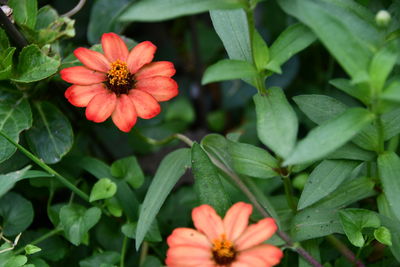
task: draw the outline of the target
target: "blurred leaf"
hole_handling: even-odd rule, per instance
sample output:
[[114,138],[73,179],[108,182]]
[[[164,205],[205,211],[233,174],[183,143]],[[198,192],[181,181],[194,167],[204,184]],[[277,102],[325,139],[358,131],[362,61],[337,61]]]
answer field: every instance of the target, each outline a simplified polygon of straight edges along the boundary
[[400,219],[400,193],[399,195],[400,189],[400,159],[396,153],[392,152],[386,152],[378,156],[378,169],[380,177],[383,187],[383,192],[388,202],[391,209],[399,221]]
[[24,47],[19,55],[19,59],[17,67],[16,72],[11,80],[16,82],[27,83],[38,81],[46,78],[56,73],[60,64],[60,61],[54,58],[52,58],[46,55],[40,50],[38,46],[33,44],[28,46]]
[[246,1],[242,0],[221,0],[217,1],[213,0],[149,0],[145,1],[135,2],[124,11],[118,20],[125,21],[159,21],[173,18],[185,15],[188,15],[200,13],[210,10],[221,9],[230,9],[246,7]]
[[117,190],[117,188],[116,184],[111,181],[110,179],[106,178],[102,178],[95,183],[91,191],[90,195],[90,199],[89,201],[91,202],[102,199],[106,199],[110,198],[114,196]]
[[15,47],[8,47],[10,48],[2,49],[0,51],[0,80],[5,80],[9,78],[11,74],[13,63],[13,55],[16,49]]
[[314,34],[305,26],[299,23],[292,25],[282,32],[270,47],[270,60],[267,65],[262,66],[267,69],[275,72],[281,74],[281,67],[286,61],[299,52],[307,47],[314,42],[316,38]]
[[346,79],[338,78],[339,79],[334,79],[329,81],[329,83],[338,89],[359,100],[363,103],[365,104],[369,104],[370,100],[370,94],[371,96],[370,88],[366,86],[352,84],[350,80]]
[[269,49],[263,38],[258,32],[257,30],[254,30],[253,35],[253,40],[252,44],[253,48],[252,48],[254,56],[255,64],[258,70],[262,69],[268,64],[270,56],[269,53]]
[[258,94],[253,97],[256,106],[257,122],[257,133],[261,142],[281,157],[286,158],[293,149],[296,143],[298,127],[298,119],[293,109],[286,99],[286,97],[281,88],[275,87],[270,88],[265,96]]
[[218,62],[208,67],[205,72],[202,79],[202,85],[214,82],[245,78],[255,78],[257,75],[257,71],[254,66],[250,63],[246,61],[236,60],[231,60],[225,59]]
[[101,211],[98,207],[94,207],[87,209],[81,205],[75,204],[70,204],[62,207],[60,211],[60,223],[64,230],[66,236],[68,240],[72,243],[77,246],[82,242],[84,237],[95,224],[100,220],[101,215]]
[[168,108],[169,109],[166,109],[165,119],[168,121],[179,120],[183,121],[189,124],[193,122],[195,119],[195,112],[193,107],[191,103],[187,98],[183,97],[178,97],[173,101],[169,103]]
[[33,124],[27,133],[27,140],[31,148],[45,163],[52,164],[59,162],[64,155],[70,150],[73,144],[73,135],[72,128],[69,121],[57,107],[50,103],[44,101],[34,103],[33,118]]
[[32,166],[28,166],[23,169],[13,172],[6,174],[0,175],[0,197],[1,197],[11,189],[14,187],[15,183],[25,178],[24,175],[31,167]]
[[367,110],[359,108],[350,108],[337,117],[336,117],[323,123],[312,130],[308,134],[304,139],[300,141],[288,159],[284,163],[285,165],[300,164],[314,161],[324,157],[331,152],[343,145],[353,137],[373,119],[373,115]]
[[400,81],[396,80],[395,80],[387,86],[387,87],[384,91],[380,96],[383,99],[396,102],[400,102]]
[[135,156],[128,156],[130,157],[123,158],[116,161],[111,165],[111,174],[115,177],[120,178],[124,180],[134,188],[138,188],[141,187],[144,181],[144,175],[142,170]]
[[347,143],[334,151],[327,156],[328,159],[345,159],[352,160],[367,161],[371,161],[375,159],[376,158],[376,154],[371,151],[368,151],[361,148],[351,143]]
[[[145,240],[149,242],[160,242],[163,240],[162,239],[158,225],[156,220],[154,220],[150,226],[150,227],[144,239]],[[133,222],[131,223],[127,223],[122,226],[121,230],[124,235],[132,239],[136,239],[137,222]]]
[[8,49],[10,46],[10,44],[6,33],[4,29],[2,28],[0,28],[0,51],[2,51]]
[[312,172],[309,177],[299,200],[298,206],[298,210],[303,209],[313,204],[328,195],[332,192],[336,190],[339,185],[347,178],[356,167],[359,163],[354,161],[334,160],[325,160],[320,163]]
[[347,209],[339,211],[339,217],[345,233],[351,243],[355,246],[360,247],[364,247],[365,241],[362,232],[363,228],[377,228],[381,225],[378,215],[374,212],[368,210],[362,209]]
[[[19,135],[22,131],[31,127],[32,123],[32,116],[30,107],[28,102],[24,95],[18,92],[14,92],[0,87],[0,130],[16,142],[20,141],[19,140]],[[12,155],[17,149],[5,139],[2,137],[0,137],[0,162],[4,161]]]
[[400,108],[396,108],[394,109],[381,115],[384,135],[384,139],[385,141],[399,134],[400,132]]
[[250,38],[249,29],[246,13],[243,9],[238,9],[236,10],[215,10],[210,12],[211,19],[215,30],[222,41],[230,59],[238,60],[242,60],[252,62],[252,54]]
[[100,267],[104,264],[114,265],[112,264],[118,264],[120,260],[120,253],[113,251],[103,251],[105,252],[97,253],[91,256],[80,261],[79,262],[79,267]]
[[13,16],[18,25],[22,26],[26,26],[31,29],[33,29],[35,25],[36,21],[37,13],[37,1],[35,0],[26,0],[22,1],[18,0],[9,0],[7,4],[13,9]]
[[26,264],[28,260],[26,256],[22,255],[16,255],[18,256],[14,256],[7,261],[4,266],[5,267],[18,267],[25,266],[25,262]]
[[374,236],[376,240],[383,244],[388,246],[392,246],[391,238],[391,234],[388,228],[387,228],[383,226],[380,227],[374,231]]
[[231,205],[231,202],[221,182],[217,169],[211,161],[206,153],[198,143],[194,143],[192,147],[191,153],[192,161],[192,171],[194,176],[195,182],[194,186],[199,200],[200,204],[207,204],[211,206],[215,209],[218,214],[223,215]]
[[148,255],[145,260],[144,263],[139,267],[159,267],[163,266],[163,265],[157,257],[150,255]]
[[158,168],[144,199],[139,217],[136,235],[136,249],[139,248],[151,224],[154,220],[162,205],[176,183],[190,165],[190,149],[179,149],[173,152],[172,152],[165,157]]
[[0,198],[0,216],[2,219],[2,231],[5,236],[13,236],[18,234],[22,232],[28,228],[31,224],[33,220],[34,214],[32,203],[21,196],[12,192],[10,192]]
[[248,144],[240,143],[229,141],[228,144],[228,150],[232,158],[232,164],[234,169],[237,173],[254,177],[263,178],[269,178],[274,177],[279,175],[274,169],[279,168],[277,160],[264,149]]
[[221,132],[225,129],[226,125],[226,119],[227,115],[225,111],[223,110],[217,110],[215,111],[214,111],[207,113],[206,119],[208,128],[212,131]]

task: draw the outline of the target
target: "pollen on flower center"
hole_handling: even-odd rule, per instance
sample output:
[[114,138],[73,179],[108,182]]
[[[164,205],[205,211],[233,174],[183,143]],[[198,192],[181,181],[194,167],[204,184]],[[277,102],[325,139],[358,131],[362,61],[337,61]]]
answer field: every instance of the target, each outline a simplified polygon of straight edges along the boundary
[[111,67],[109,71],[107,73],[107,79],[105,83],[106,83],[108,89],[109,89],[118,95],[123,94],[127,94],[130,89],[132,89],[134,83],[133,76],[129,71],[126,63],[120,60],[117,60],[112,63],[111,62]]
[[227,240],[225,234],[222,234],[220,238],[213,241],[212,253],[215,261],[218,265],[225,265],[229,264],[233,262],[236,256],[236,252],[233,245],[233,242]]

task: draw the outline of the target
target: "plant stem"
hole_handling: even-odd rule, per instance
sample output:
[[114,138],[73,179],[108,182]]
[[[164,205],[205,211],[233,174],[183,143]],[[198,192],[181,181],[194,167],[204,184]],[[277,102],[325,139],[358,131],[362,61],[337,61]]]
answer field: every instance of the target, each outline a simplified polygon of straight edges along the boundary
[[[63,231],[62,230],[61,228],[56,228],[52,230],[43,235],[29,243],[30,244],[35,245],[57,234]],[[13,253],[16,255],[17,255],[24,251],[24,249],[26,248],[22,247],[20,248]]]
[[78,4],[72,9],[66,13],[61,16],[66,17],[70,17],[74,15],[80,11],[83,7],[86,1],[87,0],[79,0]]
[[22,48],[28,45],[28,43],[24,37],[10,20],[3,11],[3,10],[0,9],[0,23],[7,33],[14,41],[19,48]]
[[125,257],[127,249],[128,239],[127,235],[126,237],[125,235],[124,237],[121,250],[120,261],[120,267],[124,267]]
[[337,249],[347,260],[355,265],[355,266],[360,267],[365,267],[365,265],[358,259],[356,257],[353,252],[346,247],[341,241],[334,236],[333,235],[329,235],[327,236],[326,237],[327,241]]
[[24,154],[43,169],[56,178],[60,182],[65,186],[86,201],[89,202],[89,196],[78,188],[68,180],[53,169],[38,158],[26,149],[17,143],[5,134],[4,132],[0,131],[0,135],[2,136],[8,141],[12,144]]
[[149,246],[148,242],[144,241],[142,244],[142,248],[141,250],[139,262],[139,266],[143,265],[144,261],[145,262],[148,252]]
[[283,181],[284,185],[285,195],[288,205],[292,210],[292,211],[296,213],[297,211],[297,205],[293,195],[293,189],[291,181],[289,176],[282,176]]

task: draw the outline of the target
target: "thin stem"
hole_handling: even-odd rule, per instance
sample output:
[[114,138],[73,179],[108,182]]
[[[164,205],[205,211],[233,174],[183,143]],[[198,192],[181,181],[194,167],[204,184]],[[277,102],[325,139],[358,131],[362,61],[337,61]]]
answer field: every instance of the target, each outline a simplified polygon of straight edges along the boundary
[[[43,241],[61,232],[63,230],[60,228],[56,228],[52,230],[43,235],[29,243],[30,244],[34,245],[38,244]],[[22,247],[15,251],[15,255],[17,255],[23,252],[25,248],[23,247]]]
[[120,267],[124,267],[125,257],[127,249],[128,239],[128,238],[126,235],[123,240],[121,251],[120,260]]
[[139,266],[143,265],[143,264],[145,261],[148,253],[149,247],[149,246],[148,242],[144,241],[142,244],[141,253],[140,252]]
[[89,202],[89,196],[78,188],[68,180],[53,169],[38,158],[26,149],[17,143],[5,134],[4,132],[0,131],[0,135],[2,136],[8,141],[12,144],[24,154],[43,169],[56,178],[60,182],[65,186],[82,198],[84,200],[88,202]]
[[66,13],[61,16],[65,17],[71,17],[77,13],[82,9],[85,4],[86,0],[80,0],[76,6],[72,9]]
[[333,235],[329,235],[327,236],[326,237],[327,241],[337,249],[347,260],[355,265],[355,266],[360,267],[365,267],[365,265],[358,259],[357,258],[352,251],[347,248],[341,241],[334,236]]
[[7,33],[14,41],[19,48],[22,48],[28,45],[28,43],[24,37],[10,20],[3,11],[3,10],[0,9],[0,23]]
[[292,210],[292,211],[296,213],[297,211],[297,205],[293,195],[293,189],[291,181],[289,176],[282,176],[283,181],[284,185],[285,194],[288,205]]

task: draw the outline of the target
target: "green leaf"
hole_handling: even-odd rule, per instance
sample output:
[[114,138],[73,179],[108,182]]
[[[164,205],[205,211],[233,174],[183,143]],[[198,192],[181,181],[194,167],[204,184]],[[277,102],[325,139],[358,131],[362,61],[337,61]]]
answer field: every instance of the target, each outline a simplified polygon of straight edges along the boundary
[[16,82],[27,83],[38,81],[46,78],[56,73],[60,64],[60,60],[50,57],[46,55],[41,51],[37,45],[32,44],[23,48],[20,54],[16,72],[11,80]]
[[194,176],[195,182],[195,189],[199,200],[201,204],[208,204],[212,206],[216,210],[218,214],[223,215],[231,205],[231,202],[221,182],[217,169],[211,161],[206,153],[199,144],[195,143],[192,147],[191,155],[192,159],[192,171]]
[[388,246],[392,246],[391,235],[389,229],[383,226],[380,227],[374,231],[374,236],[376,240],[383,244]]
[[376,154],[370,151],[367,151],[351,143],[348,143],[343,146],[337,149],[333,152],[328,155],[327,158],[330,159],[347,159],[352,160],[367,161],[371,161],[375,159],[376,158]]
[[27,167],[17,171],[2,175],[0,175],[0,197],[1,197],[11,189],[14,187],[15,183],[25,178],[24,176],[31,166],[27,166]]
[[176,183],[190,165],[190,149],[179,149],[167,155],[162,161],[145,196],[139,217],[136,235],[136,249],[139,248],[146,234],[165,200]]
[[[16,142],[20,141],[19,140],[19,135],[22,131],[31,127],[32,123],[32,116],[30,107],[28,102],[22,94],[18,92],[9,91],[1,87],[0,88],[0,130],[7,135]],[[0,136],[0,162],[1,162],[9,158],[17,149],[4,138]]]
[[[242,9],[238,9],[236,10],[216,10],[210,11],[211,19],[215,30],[222,41],[230,59],[242,60],[252,62],[252,54],[249,27],[246,12]],[[213,0],[211,1],[218,2]]]
[[[302,241],[302,246],[306,251],[310,253],[311,256],[319,262],[321,262],[320,248],[320,244],[319,240],[314,240],[307,240],[303,242]],[[312,265],[299,255],[299,263],[298,267],[311,267],[314,265]]]
[[350,108],[340,115],[323,123],[312,130],[309,133],[304,139],[300,141],[288,159],[284,163],[285,165],[300,164],[314,161],[322,158],[343,145],[352,138],[373,119],[373,115],[365,109],[359,108]]
[[232,168],[232,161],[231,156],[229,152],[228,145],[228,140],[224,137],[222,135],[216,134],[208,134],[202,139],[201,144],[201,145],[205,151],[220,161],[226,166],[230,168]]
[[[162,239],[158,225],[156,220],[154,220],[145,236],[144,240],[148,241],[149,242],[160,242],[163,240]],[[130,238],[135,239],[136,239],[137,222],[133,222],[131,223],[127,223],[122,226],[121,230],[124,235]]]
[[207,84],[213,82],[245,78],[253,78],[257,76],[257,71],[254,66],[250,63],[245,61],[237,60],[220,60],[220,61],[212,65],[207,68],[202,79],[202,85]]
[[22,255],[18,255],[11,258],[5,263],[4,267],[20,267],[25,265],[26,264],[28,260],[26,256]]
[[166,109],[165,118],[166,121],[175,121],[177,120],[182,121],[189,124],[190,123],[194,122],[196,116],[194,108],[192,104],[187,97],[177,97],[174,101],[170,102],[169,101],[168,109]]
[[107,178],[102,178],[95,183],[91,191],[89,201],[92,202],[97,200],[110,198],[114,196],[117,191],[117,185]]
[[387,87],[384,91],[380,96],[382,99],[395,102],[400,102],[400,81],[396,80],[395,80],[387,86]]
[[2,51],[8,49],[10,46],[9,40],[5,31],[3,28],[0,28],[0,51]]
[[350,80],[346,79],[338,78],[339,79],[334,79],[329,81],[329,83],[338,89],[359,100],[363,103],[365,104],[369,104],[370,102],[370,96],[371,94],[369,86],[357,85],[352,84]]
[[399,221],[400,219],[400,193],[399,195],[400,189],[400,159],[396,153],[392,152],[386,152],[378,156],[378,169],[380,177],[383,187],[383,192],[388,202],[391,209]]
[[25,246],[24,249],[26,254],[29,255],[34,254],[41,251],[42,250],[41,248],[31,244],[29,244]]
[[148,0],[134,3],[123,12],[119,19],[122,21],[159,21],[173,18],[186,15],[201,13],[209,10],[222,9],[231,9],[243,7],[246,7],[246,2],[242,0],[221,0],[217,1],[211,0]]
[[257,124],[257,133],[261,142],[281,157],[286,158],[293,149],[296,143],[298,127],[298,119],[293,109],[287,100],[281,88],[275,87],[270,88],[265,96],[258,94],[253,97],[256,106]]
[[159,267],[164,266],[157,257],[149,255],[148,255],[145,260],[141,266],[142,267]]
[[339,211],[339,215],[342,226],[345,233],[351,243],[355,246],[360,247],[364,246],[365,242],[362,231],[365,228],[376,228],[380,227],[381,223],[378,215],[374,212],[368,210],[362,209],[347,209]]
[[26,26],[31,29],[33,29],[35,25],[36,21],[37,13],[37,1],[35,0],[26,0],[22,1],[18,0],[8,0],[8,4],[13,10],[13,16],[15,20],[18,24],[22,26]]
[[267,45],[262,37],[255,28],[253,34],[253,40],[252,44],[253,48],[252,48],[254,56],[255,64],[258,70],[262,69],[268,64],[269,60],[269,49]]
[[93,207],[89,209],[77,204],[70,204],[62,207],[59,214],[60,218],[60,223],[64,230],[66,236],[68,240],[76,246],[82,243],[84,237],[93,226],[97,224],[100,219],[101,215],[101,211],[98,207]]
[[15,47],[10,47],[5,49],[0,50],[0,80],[5,80],[10,78],[12,69],[13,65],[13,55],[16,49]]
[[396,108],[384,114],[381,117],[382,121],[384,136],[384,140],[388,140],[397,135],[400,133],[400,108]]
[[262,66],[269,70],[273,71],[277,73],[282,73],[281,66],[289,59],[297,53],[304,49],[314,42],[316,38],[310,29],[299,23],[290,26],[282,32],[270,47],[270,60],[267,65]]
[[28,228],[33,221],[34,211],[31,202],[27,200],[21,196],[13,192],[9,192],[0,199],[0,216],[2,219],[2,231],[5,236],[13,236],[18,234],[22,232]]
[[31,129],[27,133],[27,140],[34,153],[46,163],[51,164],[59,162],[62,158],[71,148],[73,144],[73,135],[72,128],[69,121],[57,107],[50,103],[44,101],[34,103],[33,118],[33,124]]
[[339,185],[347,178],[348,178],[352,171],[356,168],[359,163],[353,161],[335,160],[325,160],[320,163],[312,172],[309,177],[299,200],[298,206],[298,210],[303,209],[313,204],[328,195],[332,192],[336,190]]
[[234,169],[237,173],[254,177],[263,178],[269,178],[274,177],[279,175],[274,169],[279,168],[278,163],[276,159],[265,150],[261,148],[248,144],[240,143],[229,141],[228,146],[229,153],[231,154],[232,160],[232,164]]
[[113,251],[103,251],[105,252],[97,253],[83,260],[79,261],[79,267],[102,267],[102,264],[107,264],[115,266],[120,260],[120,253]]
[[142,170],[135,156],[128,156],[130,157],[123,158],[116,161],[111,165],[111,174],[115,177],[120,178],[124,180],[134,188],[140,188],[144,181],[144,175]]

